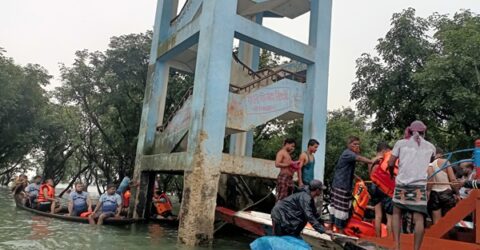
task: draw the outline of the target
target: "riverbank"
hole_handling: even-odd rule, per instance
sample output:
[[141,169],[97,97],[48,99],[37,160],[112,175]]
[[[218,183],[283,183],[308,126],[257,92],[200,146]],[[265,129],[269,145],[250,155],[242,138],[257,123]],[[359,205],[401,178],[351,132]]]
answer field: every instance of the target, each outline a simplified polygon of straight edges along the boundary
[[[142,224],[119,227],[109,226],[93,226],[86,224],[73,223],[50,218],[40,217],[26,211],[16,209],[12,196],[7,188],[0,187],[0,231],[0,249],[11,250],[17,250],[33,249],[37,250],[50,249],[67,249],[71,250],[100,249],[123,249],[127,250],[132,249],[148,249],[197,250],[210,249],[203,247],[189,247],[177,244],[177,229],[170,227],[157,224]],[[224,250],[241,249],[249,249],[249,243],[254,240],[241,236],[224,236],[216,240],[214,244],[214,249]]]

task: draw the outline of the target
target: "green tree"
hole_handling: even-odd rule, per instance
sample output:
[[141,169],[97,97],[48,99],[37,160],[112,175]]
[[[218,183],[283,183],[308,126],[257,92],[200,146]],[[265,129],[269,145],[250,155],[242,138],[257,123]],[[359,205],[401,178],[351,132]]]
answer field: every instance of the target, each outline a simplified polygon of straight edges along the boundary
[[[443,15],[434,14],[427,19],[415,16],[415,10],[411,8],[393,15],[392,26],[384,38],[380,39],[376,49],[378,56],[363,54],[357,61],[356,79],[351,90],[351,100],[357,100],[357,108],[363,115],[374,116],[373,127],[376,131],[383,131],[387,133],[388,138],[398,138],[405,127],[414,120],[419,119],[425,122],[429,128],[428,136],[434,143],[449,150],[470,147],[474,138],[480,135],[478,124],[475,119],[480,113],[480,109],[477,104],[480,99],[480,74],[478,69],[480,41],[480,17],[469,11],[463,11],[455,14],[453,18]],[[427,36],[433,31],[433,37]]]
[[[25,158],[39,144],[41,137],[39,126],[42,121],[41,117],[44,109],[49,102],[43,87],[47,85],[51,77],[44,68],[35,64],[29,64],[25,66],[16,65],[12,58],[5,57],[4,52],[0,47],[0,152],[0,175],[6,175],[10,177],[17,172],[24,172],[31,166],[30,161]],[[5,181],[10,178],[4,178]]]

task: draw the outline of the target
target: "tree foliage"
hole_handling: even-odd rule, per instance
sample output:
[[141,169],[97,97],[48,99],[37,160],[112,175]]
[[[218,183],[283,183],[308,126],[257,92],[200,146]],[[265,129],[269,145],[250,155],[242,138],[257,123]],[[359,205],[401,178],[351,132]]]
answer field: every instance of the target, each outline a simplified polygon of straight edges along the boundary
[[[414,9],[410,8],[393,15],[390,28],[384,38],[379,39],[376,49],[378,56],[363,54],[357,61],[356,79],[351,90],[351,100],[357,100],[357,109],[364,115],[374,116],[373,127],[376,131],[385,131],[390,138],[399,136],[404,127],[416,119],[424,120],[429,127],[431,140],[448,149],[471,147],[472,139],[480,135],[480,128],[476,119],[480,113],[480,74],[478,69],[480,41],[480,17],[469,11],[462,11],[451,17],[435,14],[427,18],[416,17]],[[433,33],[433,37],[428,35]]]

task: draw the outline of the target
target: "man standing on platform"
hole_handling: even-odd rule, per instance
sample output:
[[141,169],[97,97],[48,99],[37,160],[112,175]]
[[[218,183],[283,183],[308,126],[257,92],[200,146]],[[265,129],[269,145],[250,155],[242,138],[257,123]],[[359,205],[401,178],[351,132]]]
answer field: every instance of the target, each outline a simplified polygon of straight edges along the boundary
[[299,185],[301,188],[304,184],[307,185],[314,179],[314,171],[315,159],[314,155],[317,150],[319,145],[318,141],[314,139],[310,139],[308,142],[307,146],[307,150],[304,152],[302,152],[299,158],[301,169],[298,173],[298,179]]
[[394,174],[393,171],[396,159],[399,159],[398,168],[398,174],[396,177],[396,182],[393,200],[394,207],[393,212],[393,231],[395,243],[395,249],[400,250],[400,233],[401,225],[400,221],[402,212],[408,211],[413,213],[415,223],[414,236],[414,250],[420,249],[422,243],[424,232],[424,215],[427,215],[427,170],[430,162],[434,159],[436,148],[429,142],[424,139],[425,133],[427,128],[423,122],[419,121],[414,121],[405,131],[405,135],[404,139],[397,141],[392,151],[392,155],[389,161],[389,168],[393,179]]
[[288,196],[293,193],[294,184],[293,181],[293,176],[294,172],[291,167],[293,162],[290,154],[294,151],[296,143],[294,139],[289,138],[285,140],[282,148],[278,151],[276,155],[275,166],[281,170],[277,178],[276,194],[277,202]]

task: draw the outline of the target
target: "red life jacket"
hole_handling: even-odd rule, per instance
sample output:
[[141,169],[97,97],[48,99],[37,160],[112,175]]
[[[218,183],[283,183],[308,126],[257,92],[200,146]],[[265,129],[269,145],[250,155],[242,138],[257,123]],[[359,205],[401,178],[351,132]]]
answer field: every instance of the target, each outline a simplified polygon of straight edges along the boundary
[[[372,172],[370,177],[372,181],[382,192],[391,197],[393,197],[394,190],[395,186],[395,179],[392,179],[389,172],[388,167],[388,162],[391,156],[391,151],[389,151],[384,154],[383,159],[380,163],[378,167]],[[398,158],[395,164],[394,173],[395,177],[398,173]]]
[[124,192],[123,197],[123,207],[129,207],[129,202],[131,195],[131,194],[130,190],[128,190]]
[[[51,186],[47,184],[43,184],[40,186],[40,190],[38,195],[37,200],[38,203],[43,202],[48,202],[47,198],[55,198],[55,191],[54,187]],[[48,197],[45,197],[44,194],[44,189],[47,189],[47,193]]]
[[157,212],[157,214],[162,215],[167,212],[169,212],[172,210],[172,206],[171,202],[168,197],[165,193],[162,193],[161,195],[154,197],[159,200],[162,199],[166,200],[163,202],[156,202],[155,205]]
[[370,197],[367,187],[363,180],[360,180],[355,183],[355,185],[353,193],[353,203],[352,205],[353,213],[352,217],[357,219],[361,221],[363,218],[365,214]]

